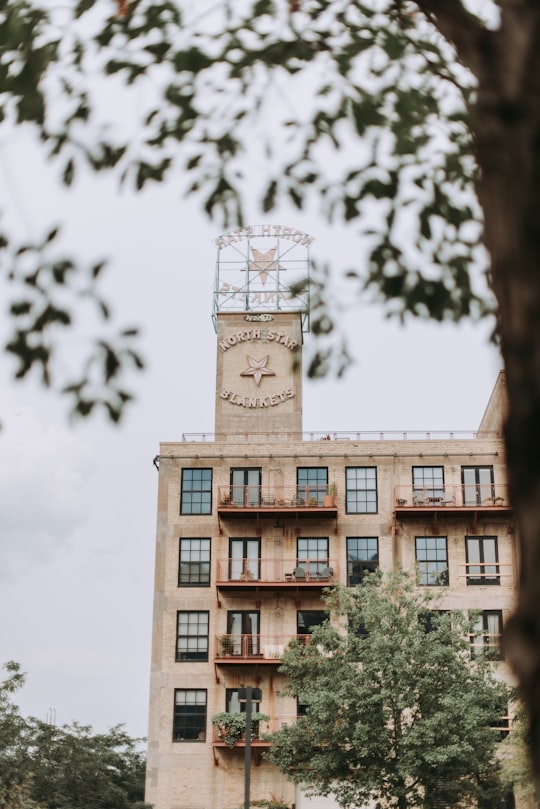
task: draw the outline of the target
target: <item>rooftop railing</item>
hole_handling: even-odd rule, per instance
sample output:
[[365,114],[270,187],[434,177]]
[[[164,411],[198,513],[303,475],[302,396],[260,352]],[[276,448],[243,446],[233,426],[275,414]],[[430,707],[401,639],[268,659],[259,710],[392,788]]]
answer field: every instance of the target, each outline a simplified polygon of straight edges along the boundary
[[477,431],[453,430],[449,431],[435,430],[428,431],[414,430],[393,430],[387,431],[367,430],[349,431],[264,432],[220,433],[207,432],[203,433],[182,433],[182,443],[196,442],[261,443],[285,443],[293,441],[311,442],[326,441],[353,441],[357,442],[376,441],[455,441],[482,439],[501,439],[501,434],[496,431]]

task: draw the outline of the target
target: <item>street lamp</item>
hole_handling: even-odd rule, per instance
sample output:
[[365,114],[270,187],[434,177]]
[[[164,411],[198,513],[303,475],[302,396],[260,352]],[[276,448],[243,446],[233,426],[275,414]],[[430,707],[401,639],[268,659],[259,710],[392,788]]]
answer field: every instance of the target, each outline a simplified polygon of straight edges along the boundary
[[262,693],[261,689],[249,686],[238,689],[238,700],[240,704],[245,703],[246,707],[245,713],[246,717],[245,746],[245,776],[244,799],[244,809],[249,809],[250,797],[251,750],[251,731],[252,707],[253,703],[260,703],[262,700]]

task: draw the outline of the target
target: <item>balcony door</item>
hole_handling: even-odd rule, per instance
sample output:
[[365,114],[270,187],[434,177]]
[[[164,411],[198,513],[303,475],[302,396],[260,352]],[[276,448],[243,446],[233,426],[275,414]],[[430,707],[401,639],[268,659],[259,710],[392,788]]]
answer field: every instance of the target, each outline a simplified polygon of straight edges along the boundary
[[485,504],[486,500],[494,497],[493,474],[493,466],[463,466],[462,471],[463,497],[463,503],[465,506]]
[[231,636],[232,646],[232,653],[239,656],[248,657],[259,654],[260,638],[259,630],[260,624],[260,615],[259,611],[229,611],[227,614],[227,634]]
[[234,539],[230,538],[229,573],[229,580],[239,581],[260,580],[260,539],[254,538],[248,538]]
[[231,494],[232,502],[238,506],[258,506],[260,502],[261,472],[261,468],[236,468],[231,470]]

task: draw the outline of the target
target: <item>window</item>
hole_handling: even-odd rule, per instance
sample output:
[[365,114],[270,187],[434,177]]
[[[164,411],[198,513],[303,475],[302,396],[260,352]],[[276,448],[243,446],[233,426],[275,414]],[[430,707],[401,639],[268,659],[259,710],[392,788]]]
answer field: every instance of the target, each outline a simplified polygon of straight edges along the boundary
[[206,736],[206,708],[207,694],[206,689],[175,689],[174,697],[173,741],[204,741]]
[[299,467],[297,470],[297,493],[298,501],[307,504],[315,500],[320,507],[323,503],[323,497],[327,494],[328,488],[328,471],[326,467]]
[[208,661],[208,641],[209,613],[206,611],[177,611],[177,629],[176,662],[191,661]]
[[212,510],[212,469],[182,469],[182,476],[181,503],[181,514],[210,514]]
[[377,513],[377,492],[376,471],[376,467],[350,467],[346,469],[346,509],[347,513]]
[[489,499],[494,498],[494,487],[493,466],[463,466],[462,471],[463,505],[482,505]]
[[231,470],[230,482],[231,484],[231,498],[233,503],[238,506],[257,506],[260,504],[261,490],[261,468],[236,468]]
[[[226,688],[226,705],[225,709],[227,713],[245,713],[247,702],[245,701],[240,702],[239,697],[239,689],[235,688]],[[252,712],[259,711],[260,702],[258,700],[252,702]]]
[[439,629],[441,625],[441,619],[448,614],[448,610],[437,610],[425,609],[420,612],[418,616],[419,625],[427,635],[428,634]]
[[[247,704],[245,701],[241,702],[239,700],[239,689],[226,688],[226,712],[236,714],[245,713]],[[260,725],[260,721],[252,721],[251,732],[251,737],[255,739],[259,739]],[[256,702],[253,702],[252,707],[252,712],[255,713],[259,711],[260,703]]]
[[424,498],[443,498],[444,494],[444,468],[441,466],[416,466],[412,468],[413,484],[413,492],[418,492],[424,495]]
[[472,656],[477,656],[483,654],[489,659],[494,660],[501,659],[500,638],[502,631],[502,610],[484,610],[478,618],[471,634],[471,652]]
[[350,586],[361,584],[366,573],[372,572],[377,569],[379,565],[378,548],[378,539],[375,537],[347,537],[347,584]]
[[416,561],[418,569],[418,584],[431,586],[438,585],[449,585],[448,568],[447,537],[436,537],[416,537]]
[[329,619],[329,614],[327,611],[317,610],[299,610],[297,613],[297,635],[310,635],[315,627],[320,626]]
[[302,578],[302,570],[307,580],[317,578],[330,578],[333,572],[329,567],[328,552],[328,537],[319,537],[315,538],[297,538],[297,556],[295,573],[295,577]]
[[260,624],[260,613],[257,611],[228,611],[227,616],[227,630],[231,654],[246,657],[254,656],[259,654],[260,640],[259,628]]
[[496,584],[500,584],[500,580],[498,558],[497,537],[485,537],[465,537],[466,549],[466,577],[468,585]]
[[260,579],[260,539],[252,538],[244,538],[240,539],[230,539],[229,576],[229,580],[256,580]]
[[210,539],[180,538],[179,563],[179,575],[178,586],[210,586]]

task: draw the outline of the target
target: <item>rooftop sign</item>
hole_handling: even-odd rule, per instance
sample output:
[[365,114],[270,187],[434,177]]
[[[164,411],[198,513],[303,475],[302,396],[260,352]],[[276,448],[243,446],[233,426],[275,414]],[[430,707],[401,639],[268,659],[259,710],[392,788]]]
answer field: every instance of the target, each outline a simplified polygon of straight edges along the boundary
[[214,290],[214,319],[218,312],[244,312],[251,317],[258,313],[257,321],[262,322],[263,313],[286,312],[301,312],[303,317],[303,330],[308,331],[309,301],[309,249],[315,238],[297,229],[279,225],[264,224],[244,227],[229,231],[213,240],[217,250],[216,275]]

